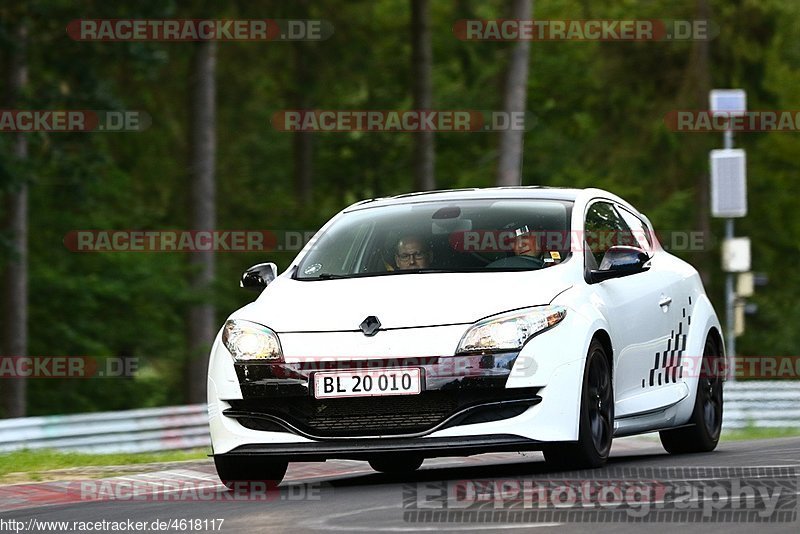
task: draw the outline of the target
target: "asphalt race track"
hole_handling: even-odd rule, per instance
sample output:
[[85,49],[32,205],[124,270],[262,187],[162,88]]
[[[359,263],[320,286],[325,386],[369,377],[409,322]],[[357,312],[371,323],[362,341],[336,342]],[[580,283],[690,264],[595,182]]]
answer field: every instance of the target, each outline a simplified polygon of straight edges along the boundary
[[[557,472],[547,467],[538,453],[503,453],[464,458],[427,460],[418,472],[398,479],[373,472],[365,462],[345,461],[293,464],[279,489],[254,489],[252,494],[234,495],[218,483],[210,461],[183,463],[163,471],[91,481],[0,487],[0,531],[12,531],[10,520],[25,522],[21,532],[43,530],[46,521],[70,521],[54,531],[86,532],[71,522],[147,522],[147,532],[160,527],[162,532],[419,532],[511,532],[518,531],[555,532],[590,531],[598,533],[649,532],[799,532],[797,470],[800,466],[800,438],[722,443],[714,453],[676,457],[666,454],[656,440],[638,438],[617,440],[607,467],[589,472]],[[583,487],[582,500],[574,496]],[[96,530],[111,523],[91,526]],[[673,503],[682,494],[681,505]]]

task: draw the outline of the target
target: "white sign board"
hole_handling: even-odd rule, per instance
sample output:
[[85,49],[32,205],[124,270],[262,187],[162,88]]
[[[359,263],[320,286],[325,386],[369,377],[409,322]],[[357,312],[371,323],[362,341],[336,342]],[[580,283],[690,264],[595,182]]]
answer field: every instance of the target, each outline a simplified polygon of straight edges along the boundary
[[747,213],[746,168],[746,160],[745,151],[741,149],[719,149],[710,151],[711,185],[711,216],[725,218],[744,217]]
[[722,247],[722,269],[726,272],[748,272],[751,268],[751,248],[750,239],[746,237],[724,239]]
[[720,112],[729,115],[743,115],[746,111],[747,107],[746,96],[746,92],[741,89],[717,89],[709,91],[709,99],[710,109],[713,113]]

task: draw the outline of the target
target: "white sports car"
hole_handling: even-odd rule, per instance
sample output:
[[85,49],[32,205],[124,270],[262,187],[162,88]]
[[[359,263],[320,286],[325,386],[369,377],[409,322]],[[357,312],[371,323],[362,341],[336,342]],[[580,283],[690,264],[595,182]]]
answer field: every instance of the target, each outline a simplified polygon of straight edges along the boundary
[[662,249],[648,219],[623,199],[602,190],[519,187],[417,193],[359,202],[340,212],[315,235],[282,275],[272,263],[259,264],[245,271],[240,285],[261,291],[259,298],[230,315],[211,349],[208,383],[208,404],[213,453],[219,477],[229,486],[239,481],[283,479],[289,461],[323,461],[330,458],[365,459],[379,472],[402,472],[417,469],[425,458],[518,450],[542,450],[547,461],[561,467],[596,467],[605,463],[614,437],[659,431],[663,445],[671,453],[710,451],[716,447],[721,430],[724,349],[719,322],[695,269]]

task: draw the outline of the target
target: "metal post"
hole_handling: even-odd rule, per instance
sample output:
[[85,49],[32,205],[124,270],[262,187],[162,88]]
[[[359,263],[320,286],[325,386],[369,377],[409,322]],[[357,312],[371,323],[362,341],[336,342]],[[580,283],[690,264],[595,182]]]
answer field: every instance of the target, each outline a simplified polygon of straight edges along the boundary
[[[735,358],[736,352],[735,345],[736,341],[735,330],[735,303],[736,297],[734,287],[734,273],[727,273],[725,286],[726,296],[726,342],[727,364],[727,379],[731,381],[735,381]],[[734,220],[730,218],[725,220],[725,238],[730,239],[734,237]]]
[[[735,316],[735,303],[736,297],[734,287],[734,273],[726,273],[726,280],[725,288],[726,296],[726,340],[727,366],[727,379],[731,381],[735,381],[735,359],[736,355]],[[734,237],[734,219],[728,217],[725,222],[725,239],[731,239]],[[724,149],[733,149],[733,130],[726,130],[724,133]]]

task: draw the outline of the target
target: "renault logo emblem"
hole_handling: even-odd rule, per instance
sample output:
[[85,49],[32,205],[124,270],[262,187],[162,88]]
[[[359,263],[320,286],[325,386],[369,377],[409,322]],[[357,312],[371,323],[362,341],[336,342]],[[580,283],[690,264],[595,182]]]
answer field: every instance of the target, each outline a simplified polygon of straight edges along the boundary
[[359,326],[364,335],[370,337],[375,335],[379,331],[381,324],[378,318],[374,316],[368,316]]

